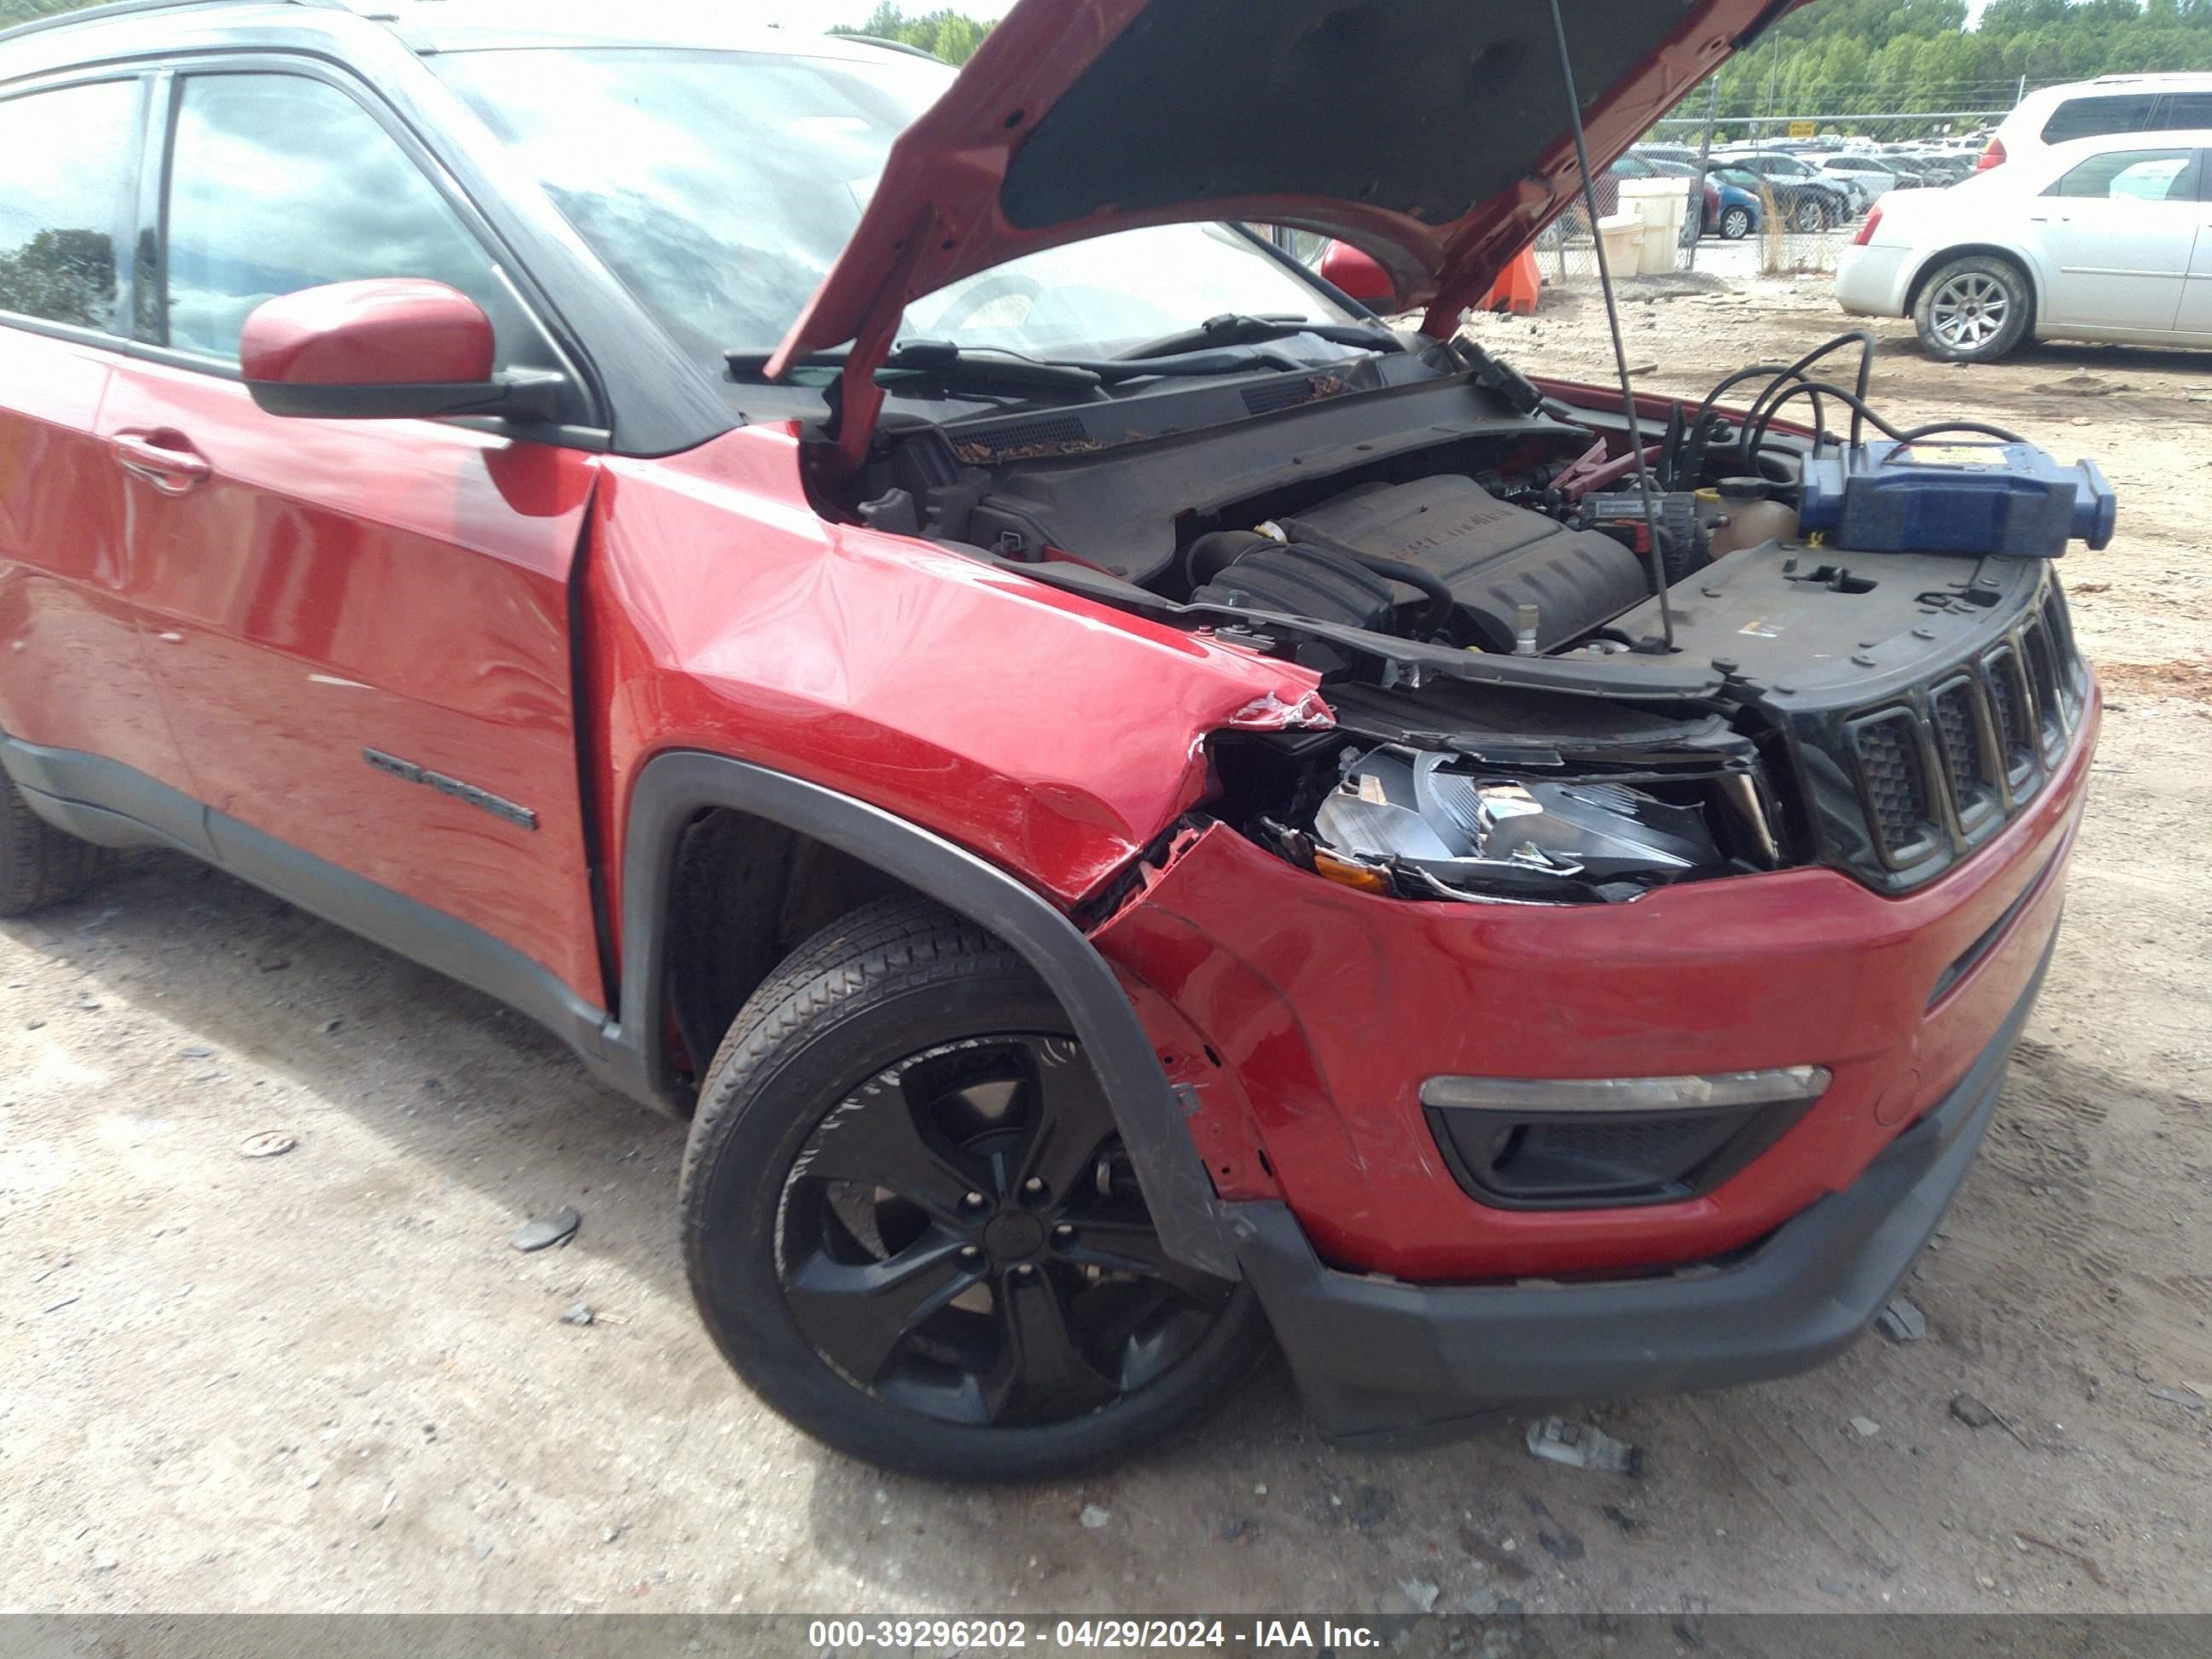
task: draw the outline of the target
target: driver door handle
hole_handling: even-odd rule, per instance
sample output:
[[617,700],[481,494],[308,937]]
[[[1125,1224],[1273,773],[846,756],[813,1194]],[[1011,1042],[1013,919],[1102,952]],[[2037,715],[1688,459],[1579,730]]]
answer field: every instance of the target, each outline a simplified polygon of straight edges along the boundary
[[179,432],[166,430],[156,432],[126,432],[117,434],[109,440],[110,451],[117,464],[126,472],[147,481],[166,494],[182,495],[208,480],[212,475],[211,465]]

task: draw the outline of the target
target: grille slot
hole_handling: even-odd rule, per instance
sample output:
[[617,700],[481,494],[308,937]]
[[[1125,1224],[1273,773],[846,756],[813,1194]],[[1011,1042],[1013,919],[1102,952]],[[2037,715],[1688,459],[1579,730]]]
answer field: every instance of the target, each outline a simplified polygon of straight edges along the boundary
[[2021,645],[2032,692],[2036,726],[2044,750],[2055,754],[2063,744],[2066,721],[2060,696],[2059,678],[2046,632],[2039,617],[2033,617],[2021,629]]
[[2081,659],[2071,632],[2070,619],[2059,589],[2054,585],[2045,596],[2042,609],[2042,621],[2057,663],[2059,690],[2069,728],[2078,717],[2081,708],[2081,689],[2076,678]]
[[1920,721],[1911,710],[1898,708],[1857,721],[1851,726],[1851,741],[1862,790],[1879,848],[1891,866],[1905,865],[1935,849],[1937,830],[1920,740]]
[[1990,652],[1984,660],[1984,681],[1990,695],[2005,775],[2015,797],[2023,793],[2034,769],[2036,752],[2029,713],[2033,707],[2017,653],[2008,645]]
[[1978,826],[2001,805],[1979,690],[1972,678],[1960,676],[1938,687],[1930,696],[1930,705],[1954,813],[1962,829],[1971,830]]

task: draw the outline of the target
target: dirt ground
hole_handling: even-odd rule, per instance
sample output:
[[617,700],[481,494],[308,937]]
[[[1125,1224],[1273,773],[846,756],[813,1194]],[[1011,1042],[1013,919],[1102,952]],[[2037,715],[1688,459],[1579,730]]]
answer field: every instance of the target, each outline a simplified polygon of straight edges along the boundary
[[[672,1199],[682,1132],[598,1091],[552,1041],[483,1000],[179,857],[137,855],[85,902],[0,927],[0,1607],[58,1610],[1406,1610],[1410,1604],[1543,1611],[2180,1609],[2212,1606],[2212,1267],[2208,991],[2212,981],[2212,356],[2048,347],[1985,368],[1932,365],[1892,325],[1875,400],[1901,420],[1979,415],[2106,467],[2122,501],[2118,541],[2064,562],[2079,632],[2112,700],[2062,947],[1985,1152],[1910,1288],[1927,1335],[1906,1346],[1873,1337],[1817,1375],[1719,1395],[1655,1400],[1580,1415],[1645,1450],[1641,1480],[1534,1461],[1520,1420],[1417,1458],[1343,1455],[1317,1441],[1279,1368],[1200,1435],[1112,1474],[1035,1490],[944,1490],[843,1462],[788,1431],[733,1382],[692,1317],[675,1250]],[[1692,394],[1747,361],[1788,358],[1842,325],[1822,281],[1714,293],[1673,282],[1628,291],[1627,343],[1644,386]],[[1534,319],[1483,319],[1479,335],[1530,372],[1601,377],[1603,318],[1590,297],[1566,293]],[[520,1255],[508,1238],[523,1219],[571,1204],[585,1219],[568,1247]],[[246,1138],[272,1129],[298,1139],[288,1156],[243,1158]],[[1948,1410],[1964,1390],[2000,1415],[1976,1430]]]

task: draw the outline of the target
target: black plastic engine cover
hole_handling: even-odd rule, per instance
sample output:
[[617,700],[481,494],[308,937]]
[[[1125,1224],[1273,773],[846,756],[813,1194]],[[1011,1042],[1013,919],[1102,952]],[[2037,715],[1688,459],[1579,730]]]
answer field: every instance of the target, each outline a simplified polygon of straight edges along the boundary
[[1390,584],[1351,558],[1312,547],[1262,542],[1193,592],[1192,603],[1255,609],[1358,629],[1388,629],[1395,596]]
[[1397,485],[1378,483],[1364,485],[1279,521],[1292,542],[1316,538],[1420,566],[1439,576],[1453,592],[1466,638],[1493,652],[1512,651],[1519,605],[1538,607],[1537,648],[1547,651],[1614,619],[1649,597],[1649,579],[1636,554],[1609,536],[1568,528],[1549,516],[1499,501],[1468,477],[1443,474]]

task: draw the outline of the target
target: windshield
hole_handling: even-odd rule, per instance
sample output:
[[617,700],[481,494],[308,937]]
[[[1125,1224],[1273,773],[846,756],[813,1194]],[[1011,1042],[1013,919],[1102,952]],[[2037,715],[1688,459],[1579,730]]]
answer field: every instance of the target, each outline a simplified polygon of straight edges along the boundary
[[[530,48],[441,54],[428,60],[532,171],[550,199],[603,261],[680,343],[704,356],[775,347],[852,235],[896,137],[951,82],[943,66],[884,51],[881,62],[700,50]],[[1109,357],[1224,312],[1343,322],[1349,315],[1241,234],[1221,225],[1176,225],[1115,233],[1013,260],[927,296],[909,308],[901,334],[1047,357]]]

